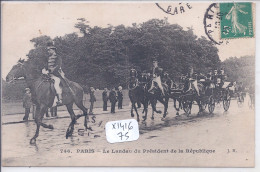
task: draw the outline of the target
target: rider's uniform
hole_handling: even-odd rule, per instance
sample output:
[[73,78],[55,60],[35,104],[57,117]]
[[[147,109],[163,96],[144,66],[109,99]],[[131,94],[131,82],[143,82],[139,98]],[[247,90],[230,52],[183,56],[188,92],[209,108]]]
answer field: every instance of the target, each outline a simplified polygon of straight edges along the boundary
[[[48,66],[47,64],[49,74],[50,76],[54,81],[54,88],[55,88],[58,99],[59,102],[57,103],[62,103],[62,90],[60,86],[61,79],[60,78],[60,77],[64,77],[64,74],[62,70],[61,69],[62,61],[61,57],[57,56],[56,52],[55,52],[49,56],[48,59]],[[48,49],[57,49],[54,47],[48,47]]]
[[163,74],[163,69],[158,67],[153,67],[151,73],[153,77],[151,88],[147,91],[150,92],[151,92],[155,86],[154,87],[154,83],[158,83],[157,84],[159,88],[162,92],[163,96],[164,94],[163,87],[161,82],[162,72]]
[[131,85],[131,87],[133,87],[138,86],[136,84],[138,84],[137,71],[135,69],[131,69],[130,72],[130,83],[134,83],[135,85]]

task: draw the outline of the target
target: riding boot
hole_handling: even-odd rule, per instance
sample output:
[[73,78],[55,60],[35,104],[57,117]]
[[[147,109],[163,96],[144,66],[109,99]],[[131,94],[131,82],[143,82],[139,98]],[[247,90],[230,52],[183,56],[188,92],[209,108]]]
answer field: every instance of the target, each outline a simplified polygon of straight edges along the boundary
[[63,105],[62,100],[62,95],[60,94],[61,95],[57,94],[58,101],[56,102],[57,106],[59,106]]

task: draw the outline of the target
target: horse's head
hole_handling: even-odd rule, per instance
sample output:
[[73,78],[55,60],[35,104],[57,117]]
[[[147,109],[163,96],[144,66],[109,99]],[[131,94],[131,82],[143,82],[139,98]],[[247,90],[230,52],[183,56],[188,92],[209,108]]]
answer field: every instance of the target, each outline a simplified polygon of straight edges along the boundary
[[13,81],[21,78],[25,78],[25,71],[24,64],[24,60],[22,60],[20,59],[17,64],[13,66],[11,70],[6,77],[6,81],[8,82],[12,82]]

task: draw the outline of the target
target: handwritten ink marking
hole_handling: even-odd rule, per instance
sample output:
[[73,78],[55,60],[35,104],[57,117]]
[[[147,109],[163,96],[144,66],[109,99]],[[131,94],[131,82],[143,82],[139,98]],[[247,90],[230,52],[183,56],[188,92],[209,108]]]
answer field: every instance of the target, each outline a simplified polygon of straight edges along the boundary
[[139,137],[139,129],[138,122],[134,119],[128,119],[130,120],[113,121],[106,123],[106,128],[105,126],[106,132],[106,137],[108,142],[111,143],[121,142],[137,140]]

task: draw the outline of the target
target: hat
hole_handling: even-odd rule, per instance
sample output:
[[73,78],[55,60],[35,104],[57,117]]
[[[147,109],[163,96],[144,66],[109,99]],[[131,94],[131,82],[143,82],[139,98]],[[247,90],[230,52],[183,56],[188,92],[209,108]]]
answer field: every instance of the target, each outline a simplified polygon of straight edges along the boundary
[[118,89],[122,89],[122,86],[119,86]]
[[54,44],[52,42],[48,42],[47,44],[47,48],[48,50],[51,49],[56,49],[56,47],[52,45]]
[[25,91],[30,91],[30,89],[29,88],[25,88]]

